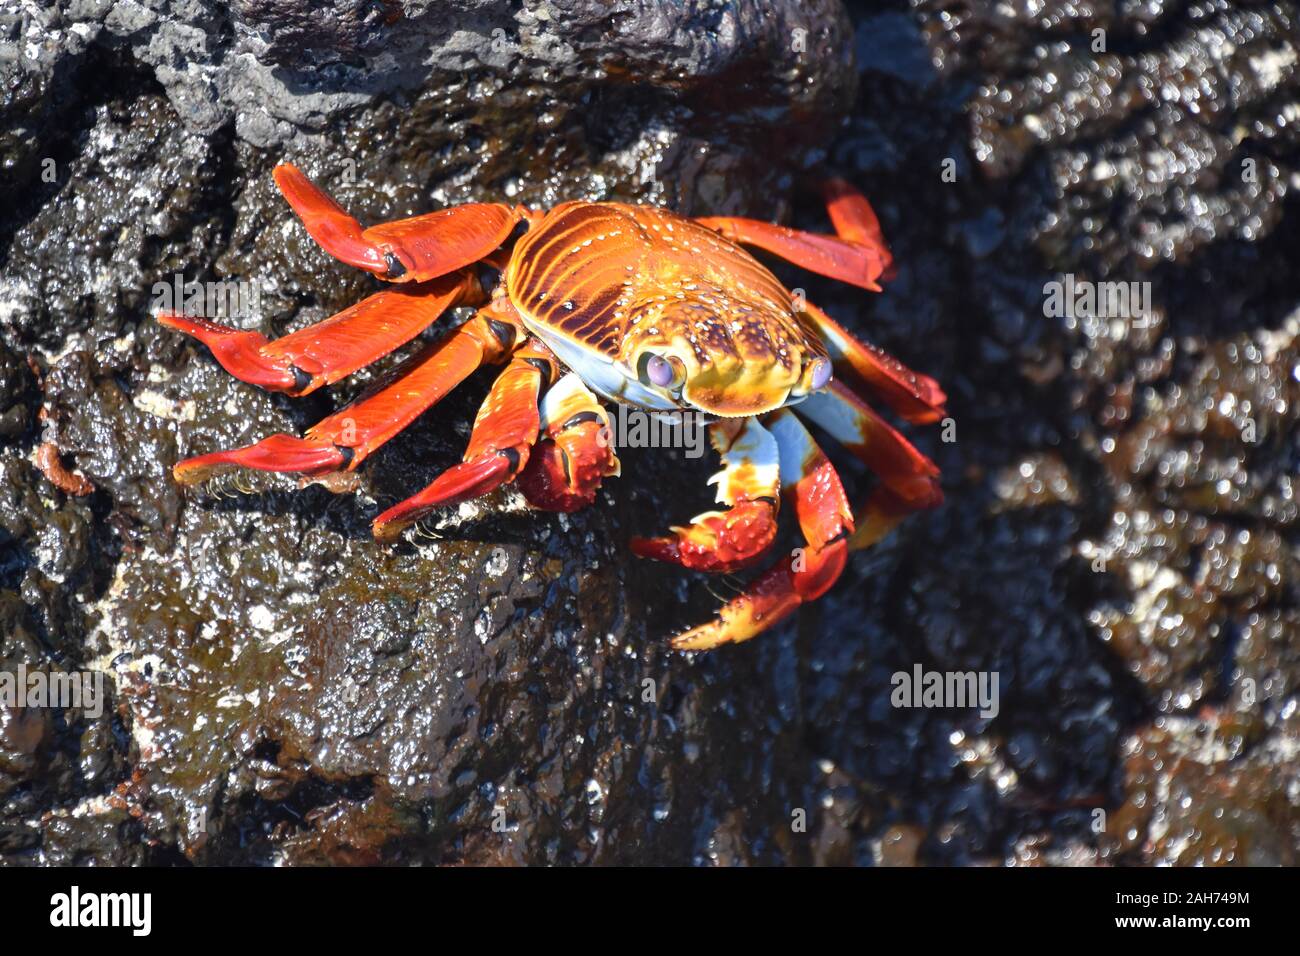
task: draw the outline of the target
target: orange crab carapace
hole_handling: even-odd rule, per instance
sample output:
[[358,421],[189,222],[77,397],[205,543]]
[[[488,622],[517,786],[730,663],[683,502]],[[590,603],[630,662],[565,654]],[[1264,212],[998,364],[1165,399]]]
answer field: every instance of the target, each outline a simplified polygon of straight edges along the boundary
[[[724,468],[712,479],[721,506],[660,537],[633,539],[635,553],[705,571],[733,572],[759,559],[774,540],[782,499],[792,508],[806,544],[772,566],[708,622],[673,639],[679,649],[700,650],[753,637],[833,586],[850,551],[876,542],[909,512],[941,502],[937,467],[870,407],[855,389],[877,397],[907,422],[928,423],[942,418],[945,396],[937,383],[851,335],[819,309],[793,294],[743,247],[759,248],[820,274],[875,291],[891,260],[873,211],[861,195],[840,179],[823,187],[835,236],[809,233],[738,217],[686,219],[662,208],[609,202],[568,202],[544,212],[497,203],[468,204],[365,229],[291,164],[274,172],[277,185],[312,237],[335,258],[397,284],[322,322],[275,340],[176,313],[160,314],[159,321],[200,339],[231,374],[264,388],[300,396],[343,378],[415,338],[453,306],[477,307],[475,315],[439,341],[425,346],[349,405],[310,428],[303,438],[278,433],[244,448],[201,455],[176,464],[174,475],[183,483],[201,482],[220,469],[237,467],[320,476],[353,469],[483,364],[505,365],[478,412],[464,460],[374,519],[374,535],[388,542],[429,511],[482,495],[513,479],[532,507],[569,512],[592,502],[602,479],[619,471],[603,402],[622,403],[656,416],[702,415]],[[800,419],[813,423],[861,459],[880,482],[855,515],[835,471]]]

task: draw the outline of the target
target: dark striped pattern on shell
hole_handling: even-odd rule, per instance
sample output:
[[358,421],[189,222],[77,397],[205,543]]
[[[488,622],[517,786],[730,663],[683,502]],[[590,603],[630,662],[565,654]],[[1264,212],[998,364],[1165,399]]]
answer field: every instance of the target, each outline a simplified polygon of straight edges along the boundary
[[739,246],[711,231],[661,208],[613,203],[572,202],[555,207],[518,241],[505,279],[512,302],[530,320],[609,357],[627,361],[643,343],[670,343],[692,348],[699,366],[740,362],[797,370],[809,352],[825,354],[819,341],[803,332],[789,292],[771,272]]

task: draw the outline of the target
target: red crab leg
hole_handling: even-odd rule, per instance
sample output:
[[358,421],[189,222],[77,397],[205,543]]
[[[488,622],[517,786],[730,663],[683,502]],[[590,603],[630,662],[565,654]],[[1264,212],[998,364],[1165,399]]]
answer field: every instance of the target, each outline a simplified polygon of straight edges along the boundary
[[343,378],[408,342],[440,317],[447,309],[464,304],[478,304],[483,298],[477,279],[460,271],[417,286],[380,292],[325,320],[270,342],[260,333],[235,329],[172,312],[158,314],[158,322],[193,336],[208,346],[221,365],[235,377],[266,389],[301,396]]
[[768,417],[767,425],[779,447],[782,493],[791,500],[807,545],[765,572],[740,595],[722,607],[714,620],[676,637],[671,644],[679,650],[706,650],[725,643],[745,641],[768,629],[804,603],[820,597],[836,582],[844,567],[848,550],[846,538],[853,530],[853,520],[846,496],[835,470],[804,427],[789,411],[779,410]]
[[533,447],[526,465],[518,475],[517,485],[532,506],[544,510],[571,512],[591,504],[604,477],[620,474],[620,464],[612,446],[607,413],[576,373],[569,372],[548,390],[540,403],[540,428],[544,437]]
[[439,401],[482,364],[501,361],[517,333],[513,325],[499,321],[484,310],[439,342],[422,349],[349,405],[310,428],[303,438],[278,433],[250,446],[193,457],[176,465],[173,471],[176,480],[187,485],[205,480],[218,470],[234,466],[269,471],[317,475],[342,469],[353,470],[372,452],[411,423],[418,415]]
[[502,245],[522,217],[521,211],[503,204],[466,204],[411,218],[392,221],[364,229],[328,195],[291,164],[282,164],[272,172],[278,187],[309,233],[328,253],[343,262],[392,281],[417,282],[444,275],[484,258]]
[[945,416],[946,394],[934,379],[910,369],[892,356],[873,345],[860,341],[814,304],[805,302],[805,316],[827,348],[837,374],[867,387],[907,421],[916,424],[932,423]]
[[939,471],[936,465],[882,418],[864,401],[841,382],[833,381],[828,388],[812,394],[796,408],[798,413],[825,430],[879,476],[882,483],[913,510],[937,506],[943,499],[938,479]]
[[528,461],[530,448],[537,440],[540,428],[538,399],[541,389],[556,377],[559,365],[546,347],[535,340],[529,340],[515,352],[511,362],[496,380],[478,412],[463,462],[445,471],[423,490],[379,515],[372,524],[373,535],[380,541],[392,541],[407,527],[434,509],[482,496],[515,477]]
[[887,487],[881,486],[873,491],[864,505],[855,516],[855,529],[848,541],[849,551],[855,551],[873,546],[886,536],[908,515],[917,509],[914,505],[901,498]]
[[716,572],[732,572],[750,564],[770,546],[776,534],[780,473],[776,440],[755,418],[723,420],[710,427],[710,440],[722,458],[724,468],[710,479],[710,484],[718,484],[717,501],[729,506],[727,511],[710,511],[695,517],[688,527],[672,527],[670,535],[654,538],[633,538],[630,547],[638,556],[676,563],[688,568]]
[[735,242],[763,249],[811,271],[870,290],[879,291],[880,287],[876,280],[885,275],[893,261],[885,244],[877,217],[866,199],[853,187],[842,179],[832,179],[824,183],[822,189],[828,212],[837,233],[836,237],[801,231],[752,219],[733,217],[705,217],[694,220],[707,228],[713,229]]
[[858,396],[839,382],[834,382],[828,390],[815,394],[799,406],[799,412],[823,428],[880,476],[882,482],[855,517],[856,529],[848,542],[851,551],[869,547],[887,535],[909,512],[941,505],[943,497],[939,483],[937,466],[880,417]]

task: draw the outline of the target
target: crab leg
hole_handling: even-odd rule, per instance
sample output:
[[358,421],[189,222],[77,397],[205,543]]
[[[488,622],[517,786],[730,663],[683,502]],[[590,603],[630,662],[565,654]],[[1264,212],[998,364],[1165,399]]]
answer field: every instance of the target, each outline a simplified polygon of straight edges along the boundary
[[829,389],[811,396],[797,408],[799,413],[823,428],[878,475],[882,482],[856,516],[856,529],[849,542],[850,551],[872,546],[886,535],[911,512],[937,506],[943,502],[937,466],[873,411],[862,399],[841,383],[833,382]]
[[712,477],[709,483],[717,485],[716,501],[728,506],[727,511],[711,511],[696,516],[688,527],[673,526],[669,535],[655,538],[633,538],[629,546],[638,556],[675,563],[693,569],[717,572],[731,572],[748,565],[770,546],[776,534],[778,505],[781,480],[776,439],[754,418],[721,420],[710,427],[710,441],[722,457],[723,469]]
[[540,428],[538,401],[541,390],[557,377],[559,365],[550,351],[538,341],[530,339],[517,350],[507,368],[498,376],[477,415],[463,462],[445,471],[423,490],[379,515],[372,524],[373,535],[380,541],[392,541],[408,526],[436,508],[482,496],[515,477],[528,462],[531,447],[537,440]]
[[915,505],[900,497],[887,487],[881,486],[874,490],[855,516],[855,529],[848,541],[849,551],[857,551],[873,546],[884,538],[910,514],[917,509]]
[[836,582],[844,567],[848,550],[846,538],[853,530],[853,519],[845,493],[832,465],[804,427],[789,411],[779,410],[767,417],[767,425],[779,449],[782,494],[791,500],[807,545],[765,572],[739,596],[722,607],[714,620],[677,636],[671,644],[679,650],[707,650],[725,643],[745,641],[768,629],[804,603],[820,597]]
[[885,276],[892,263],[892,257],[885,244],[877,217],[866,199],[852,186],[842,179],[831,179],[824,183],[822,189],[828,212],[837,233],[834,237],[792,229],[757,220],[734,217],[705,217],[694,220],[738,243],[763,249],[811,271],[870,290],[879,291],[878,278]]
[[857,339],[822,310],[806,301],[804,315],[828,350],[836,373],[869,389],[907,421],[916,424],[925,424],[940,420],[946,413],[944,407],[947,396],[934,379],[910,369],[881,349]]
[[235,377],[268,390],[302,396],[341,379],[410,341],[453,306],[481,303],[483,296],[477,280],[463,271],[420,285],[380,292],[327,319],[270,342],[261,333],[230,328],[173,312],[158,314],[159,323],[186,333],[207,345],[220,364]]
[[884,485],[915,510],[936,506],[942,502],[942,494],[937,478],[939,471],[936,465],[882,418],[863,400],[840,382],[832,382],[828,389],[811,394],[798,408],[799,414],[824,429],[878,475]]
[[291,164],[282,164],[272,172],[278,187],[307,230],[326,252],[343,262],[391,281],[418,282],[445,275],[486,257],[508,238],[523,215],[522,211],[500,203],[466,204],[411,218],[392,221],[363,229],[340,205]]
[[611,443],[608,417],[603,407],[577,374],[569,372],[545,393],[539,407],[542,437],[532,450],[526,465],[518,475],[517,485],[533,507],[551,511],[572,512],[591,504],[604,477],[620,474],[620,464]]
[[309,429],[303,439],[280,433],[240,449],[221,451],[188,459],[174,466],[175,479],[185,485],[204,481],[217,470],[234,466],[269,471],[317,475],[342,469],[354,470],[368,455],[412,422],[417,416],[443,398],[481,365],[502,361],[517,334],[515,327],[482,311],[438,343],[427,346],[365,392],[357,400]]

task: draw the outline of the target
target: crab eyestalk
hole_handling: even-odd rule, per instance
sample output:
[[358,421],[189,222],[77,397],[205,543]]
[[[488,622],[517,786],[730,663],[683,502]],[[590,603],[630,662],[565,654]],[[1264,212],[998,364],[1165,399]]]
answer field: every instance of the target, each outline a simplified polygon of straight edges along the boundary
[[831,363],[827,358],[819,357],[812,362],[808,377],[808,386],[811,391],[818,391],[829,385],[833,374],[833,368]]

